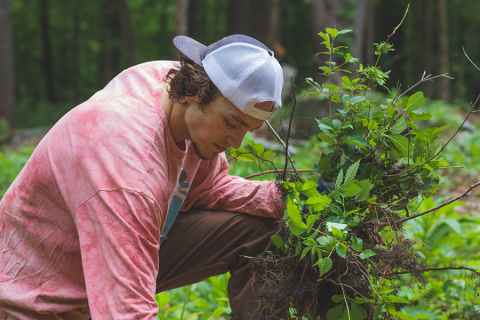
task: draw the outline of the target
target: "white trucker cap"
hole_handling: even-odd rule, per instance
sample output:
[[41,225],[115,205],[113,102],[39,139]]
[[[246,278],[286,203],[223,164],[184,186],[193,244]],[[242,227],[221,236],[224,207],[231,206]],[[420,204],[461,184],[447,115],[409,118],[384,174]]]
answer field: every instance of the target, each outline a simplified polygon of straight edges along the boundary
[[261,120],[267,120],[274,113],[255,108],[255,104],[268,101],[273,102],[274,109],[281,108],[281,94],[283,83],[282,70],[272,51],[259,41],[244,35],[231,35],[212,44],[208,47],[186,36],[178,36],[174,38],[173,43],[180,52],[204,68],[209,77],[222,94],[226,98],[244,113]]

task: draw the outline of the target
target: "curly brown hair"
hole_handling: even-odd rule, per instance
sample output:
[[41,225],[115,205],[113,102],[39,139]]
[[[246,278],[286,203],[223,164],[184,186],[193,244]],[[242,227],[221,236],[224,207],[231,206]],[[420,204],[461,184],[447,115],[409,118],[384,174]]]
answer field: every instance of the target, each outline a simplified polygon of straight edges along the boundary
[[188,104],[184,97],[189,96],[193,97],[197,96],[199,100],[198,104],[201,110],[212,101],[223,96],[210,79],[204,69],[196,63],[181,53],[181,58],[179,62],[174,65],[179,69],[177,70],[173,70],[167,74],[166,79],[170,79],[169,97],[175,101],[183,105]]

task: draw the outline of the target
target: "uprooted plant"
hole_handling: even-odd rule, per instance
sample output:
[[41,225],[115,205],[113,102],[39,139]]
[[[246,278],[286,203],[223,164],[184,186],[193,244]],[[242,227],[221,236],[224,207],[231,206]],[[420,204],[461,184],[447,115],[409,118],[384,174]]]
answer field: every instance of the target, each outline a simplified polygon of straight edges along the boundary
[[[408,274],[417,281],[422,281],[422,274],[433,269],[426,265],[420,249],[424,244],[406,240],[402,231],[402,224],[406,221],[431,212],[468,195],[480,182],[473,185],[462,194],[432,209],[416,213],[420,200],[435,194],[441,187],[439,170],[451,166],[441,156],[442,151],[464,124],[459,125],[454,135],[445,143],[437,147],[436,141],[448,126],[420,128],[420,122],[428,119],[433,115],[421,111],[424,100],[422,91],[407,95],[415,85],[402,93],[398,86],[396,95],[382,105],[366,94],[375,86],[384,86],[390,72],[383,72],[378,65],[363,66],[340,46],[334,46],[337,37],[350,31],[327,28],[325,33],[319,32],[327,49],[328,60],[320,73],[328,79],[323,85],[308,77],[307,82],[314,89],[308,93],[317,96],[319,101],[327,99],[330,107],[335,103],[340,106],[334,115],[317,121],[320,132],[317,137],[328,146],[310,170],[310,176],[303,180],[294,164],[288,152],[289,134],[284,145],[286,156],[285,169],[277,170],[279,184],[283,192],[286,208],[283,223],[286,234],[273,235],[271,239],[279,249],[277,253],[267,253],[251,260],[260,294],[250,302],[262,305],[258,310],[270,310],[262,316],[266,319],[279,318],[288,310],[299,319],[383,319],[397,315],[395,304],[409,302],[395,295],[395,291],[406,279],[402,274]],[[263,146],[250,141],[251,151],[244,148],[231,151],[234,157],[258,162],[272,162],[273,152],[264,150]],[[345,67],[350,64],[357,66],[361,77],[353,79],[343,75],[341,85],[334,85],[331,80],[334,73],[351,73]],[[385,42],[376,44],[378,58],[394,49],[389,41],[398,26]],[[330,187],[320,193],[317,187],[319,183]],[[419,83],[437,78],[430,76],[423,76]],[[343,62],[336,65],[333,56],[341,57]],[[478,271],[461,266],[479,276]],[[471,104],[470,116],[477,102]],[[288,160],[293,170],[287,170]],[[242,315],[238,314],[233,317],[241,319]]]

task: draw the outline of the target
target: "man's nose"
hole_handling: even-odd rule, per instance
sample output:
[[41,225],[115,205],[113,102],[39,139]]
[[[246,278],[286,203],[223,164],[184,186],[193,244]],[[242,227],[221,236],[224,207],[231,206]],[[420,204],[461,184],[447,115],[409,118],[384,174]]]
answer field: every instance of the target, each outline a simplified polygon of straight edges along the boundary
[[241,145],[242,139],[243,141],[243,136],[235,138],[231,136],[228,136],[226,140],[233,148],[238,149]]

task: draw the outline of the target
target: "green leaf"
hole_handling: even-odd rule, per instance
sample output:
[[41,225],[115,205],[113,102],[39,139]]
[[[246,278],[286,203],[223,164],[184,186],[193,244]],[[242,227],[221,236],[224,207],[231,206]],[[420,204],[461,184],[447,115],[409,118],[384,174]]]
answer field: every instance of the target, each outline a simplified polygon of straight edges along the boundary
[[332,36],[332,38],[335,38],[339,33],[337,29],[326,28],[326,32]]
[[294,224],[295,225],[301,228],[307,229],[308,228],[303,221],[300,211],[298,207],[294,202],[289,195],[287,198],[287,209],[289,216]]
[[318,101],[322,101],[326,98],[326,94],[322,94],[324,93],[320,94],[319,94],[317,98]]
[[354,183],[352,182],[347,184],[346,184],[339,188],[339,190],[342,194],[343,195],[347,197],[355,196],[357,194],[361,191],[361,188]]
[[363,260],[368,258],[372,256],[374,256],[377,254],[374,251],[370,250],[366,250],[364,251],[360,254],[360,258]]
[[403,136],[397,134],[393,134],[387,136],[392,143],[393,143],[396,148],[401,154],[403,156],[407,157],[408,155],[408,144],[409,142],[407,138]]
[[271,158],[272,157],[276,154],[275,150],[271,150],[267,151],[263,154],[262,159],[266,160],[267,159]]
[[334,249],[336,245],[336,243],[335,239],[331,236],[321,236],[316,239],[317,243],[326,251],[330,251]]
[[343,234],[341,230],[334,228],[336,227],[332,227],[332,234],[335,238],[340,239],[344,238],[343,237]]
[[408,121],[408,126],[416,130],[420,130],[420,128],[412,121]]
[[358,186],[361,190],[356,196],[355,200],[358,201],[363,201],[367,199],[368,199],[371,185],[369,179],[367,179],[360,181],[358,184]]
[[338,31],[338,34],[344,34],[354,31],[350,29],[346,29]]
[[270,239],[274,245],[278,248],[280,248],[283,244],[284,242],[281,236],[277,235],[274,235],[270,236]]
[[345,298],[341,295],[333,295],[332,297],[332,301],[336,303],[341,303],[345,301]]
[[326,316],[327,320],[339,320],[344,308],[344,304],[340,304],[335,307],[331,309],[328,310]]
[[367,318],[368,316],[367,312],[363,306],[353,303],[351,303],[351,319],[354,320],[362,320]]
[[364,138],[360,136],[351,136],[347,135],[342,141],[342,142],[347,143],[352,143],[357,146],[364,149],[367,148],[373,149],[373,146]]
[[331,134],[333,134],[334,130],[334,128],[330,126],[325,123],[326,122],[325,120],[321,120],[315,119],[317,122],[319,128],[324,132]]
[[293,221],[289,221],[288,224],[289,229],[292,234],[296,236],[299,236],[306,232],[308,228],[298,227]]
[[409,304],[410,302],[406,300],[401,298],[394,295],[389,295],[386,297],[384,297],[385,300],[391,303],[404,303]]
[[384,303],[383,305],[383,303],[379,303],[375,308],[373,316],[373,320],[379,319],[378,318],[380,315],[382,311]]
[[405,118],[401,117],[395,123],[390,129],[389,131],[393,134],[399,134],[403,132],[407,127],[407,123]]
[[365,96],[356,96],[352,98],[351,97],[350,103],[352,104],[356,104],[361,102],[367,99],[366,98]]
[[413,111],[418,109],[424,104],[425,100],[423,93],[424,92],[419,91],[411,96],[408,100],[408,103],[406,108],[404,110]]
[[312,208],[314,212],[315,211],[322,211],[325,207],[325,206],[331,202],[331,199],[325,196],[320,195],[318,196],[309,197],[305,204]]
[[318,133],[318,138],[330,144],[336,144],[336,141],[329,136],[323,133]]
[[322,262],[320,266],[320,276],[322,276],[330,270],[333,264],[332,259],[328,257],[326,257]]
[[363,248],[363,240],[359,238],[355,238],[351,246],[352,249],[358,252],[361,252]]
[[354,163],[348,168],[346,173],[345,178],[344,184],[348,184],[349,182],[353,181],[356,175],[360,164],[360,160],[358,160],[358,161]]
[[337,189],[342,185],[343,181],[343,169],[341,169],[340,172],[337,177],[335,185],[335,189],[336,187]]
[[308,252],[313,248],[311,247],[305,247],[303,251],[302,250],[302,254],[300,260],[304,258]]
[[345,258],[347,250],[345,245],[341,243],[337,243],[336,247],[336,251],[337,253],[340,257]]
[[263,155],[264,151],[264,146],[261,144],[256,143],[252,140],[249,140],[248,143],[252,148],[252,149],[256,154],[259,158],[260,157]]
[[254,161],[255,159],[254,155],[247,149],[245,148],[241,147],[237,149],[232,149],[230,152],[232,157],[239,160],[244,161]]
[[296,247],[296,253],[295,253],[296,255],[300,254],[300,253],[302,250],[302,246],[300,241],[298,241]]

